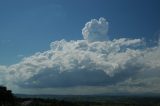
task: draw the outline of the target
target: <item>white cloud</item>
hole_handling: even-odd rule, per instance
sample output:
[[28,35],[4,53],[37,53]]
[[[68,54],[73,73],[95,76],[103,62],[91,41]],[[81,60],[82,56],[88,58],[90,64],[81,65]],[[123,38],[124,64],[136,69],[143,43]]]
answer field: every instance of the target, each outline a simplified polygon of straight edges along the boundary
[[82,30],[82,32],[84,39],[89,41],[90,42],[97,41],[101,41],[106,40],[107,36],[108,28],[108,22],[106,21],[107,20],[101,17],[99,20],[93,19],[85,24],[85,26]]
[[119,80],[124,80],[127,76],[119,79],[115,74],[123,73],[124,71],[128,69],[127,64],[130,61],[141,55],[141,51],[137,49],[132,49],[132,46],[136,46],[142,42],[140,39],[127,39],[123,38],[118,40],[108,41],[98,42],[100,41],[89,43],[84,40],[74,41],[68,42],[64,40],[53,42],[51,44],[51,49],[42,53],[37,53],[33,56],[24,58],[20,63],[9,66],[7,70],[10,70],[10,80],[13,81],[21,86],[29,87],[63,87],[85,85],[106,85],[114,83],[119,82]]

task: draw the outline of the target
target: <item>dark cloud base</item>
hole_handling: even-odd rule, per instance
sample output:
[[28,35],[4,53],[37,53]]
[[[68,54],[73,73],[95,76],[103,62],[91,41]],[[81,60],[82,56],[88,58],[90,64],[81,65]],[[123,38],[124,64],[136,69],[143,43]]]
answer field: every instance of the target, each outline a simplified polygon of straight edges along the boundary
[[95,70],[89,71],[85,70],[67,71],[63,72],[55,71],[49,69],[45,70],[44,72],[44,70],[40,73],[23,82],[17,84],[21,87],[24,88],[59,88],[81,86],[104,86],[117,84],[117,83],[125,80],[132,76],[136,73],[136,71],[124,70],[122,72],[118,73],[113,76],[108,76],[104,71],[100,70]]

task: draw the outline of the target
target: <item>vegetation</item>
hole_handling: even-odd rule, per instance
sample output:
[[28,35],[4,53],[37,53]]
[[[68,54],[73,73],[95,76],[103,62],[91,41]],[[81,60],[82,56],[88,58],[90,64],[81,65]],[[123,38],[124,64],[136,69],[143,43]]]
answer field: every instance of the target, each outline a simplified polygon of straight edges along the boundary
[[11,91],[9,90],[6,89],[8,88],[1,86],[0,87],[0,106],[14,106],[15,102],[14,97]]
[[59,96],[59,99],[41,98],[17,98],[16,101],[16,106],[160,106],[160,97],[151,97],[133,96],[61,96],[61,99]]
[[55,95],[43,96],[43,99],[41,95],[35,97],[34,95],[26,96],[18,96],[20,95],[13,96],[12,92],[11,91],[6,89],[6,87],[0,87],[0,106],[160,106],[160,97],[156,96],[153,97],[149,96],[148,97],[144,96],[106,96],[85,96],[73,96],[69,95],[63,96]]
[[115,98],[117,99],[115,99],[111,97],[110,98],[109,96],[110,100],[102,101],[74,101],[75,100],[71,101],[60,100],[50,99],[32,98],[33,99],[29,98],[22,98],[24,99],[17,98],[17,102],[16,106],[160,106],[160,98],[145,98],[139,97],[141,98],[133,97],[119,97],[119,101],[117,97]]

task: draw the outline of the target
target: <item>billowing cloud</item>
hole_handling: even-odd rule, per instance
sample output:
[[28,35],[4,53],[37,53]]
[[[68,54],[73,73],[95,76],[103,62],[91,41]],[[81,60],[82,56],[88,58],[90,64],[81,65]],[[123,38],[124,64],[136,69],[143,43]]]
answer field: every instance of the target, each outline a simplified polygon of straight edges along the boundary
[[[123,38],[111,40],[101,39],[106,36],[107,32],[108,24],[104,18],[100,18],[98,21],[94,19],[87,23],[82,31],[84,36],[84,40],[70,41],[63,40],[55,41],[50,44],[50,50],[42,52],[38,52],[31,56],[23,58],[19,63],[8,66],[0,66],[0,84],[4,84],[11,87],[16,85],[17,86],[24,89],[32,89],[37,88],[41,89],[62,88],[79,87],[85,87],[87,88],[102,89],[97,87],[102,87],[103,90],[107,90],[111,92],[139,92],[144,88],[145,92],[159,92],[160,84],[158,83],[160,80],[160,47],[158,46],[150,48],[145,47],[143,39],[133,39]],[[94,28],[98,28],[97,32],[93,33]]]
[[85,24],[85,26],[82,30],[82,32],[84,39],[90,41],[88,42],[99,41],[103,41],[107,39],[108,25],[108,21],[107,23],[106,19],[101,17],[101,18],[98,19],[100,20],[93,19]]
[[141,53],[139,50],[125,49],[128,47],[132,48],[132,46],[136,46],[142,42],[140,39],[136,39],[132,40],[123,38],[124,39],[115,40],[111,41],[97,42],[89,43],[83,40],[76,41],[72,41],[68,42],[64,40],[53,42],[51,44],[51,49],[45,52],[41,53],[37,53],[30,57],[25,58],[19,63],[8,67],[10,71],[10,76],[11,80],[15,81],[18,85],[26,87],[66,87],[70,86],[91,85],[106,85],[115,83],[125,79],[133,72],[126,72],[123,78],[116,75],[115,74],[121,75],[119,74],[127,69],[123,67],[126,67],[127,62],[141,55]]

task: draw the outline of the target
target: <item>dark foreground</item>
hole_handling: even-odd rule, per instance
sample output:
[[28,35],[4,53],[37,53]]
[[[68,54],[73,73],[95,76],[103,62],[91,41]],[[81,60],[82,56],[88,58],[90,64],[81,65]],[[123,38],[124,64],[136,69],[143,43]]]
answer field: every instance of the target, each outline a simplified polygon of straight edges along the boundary
[[[21,98],[23,97],[16,98],[16,106],[160,106],[160,97],[152,97],[134,96],[43,96],[43,98],[40,96],[42,98],[38,98],[38,96],[33,96],[35,98]],[[57,99],[52,99],[55,98]]]
[[1,85],[0,90],[0,106],[160,106],[160,96],[141,96],[137,95],[135,96],[131,95],[127,96],[114,95],[110,96],[98,95],[89,95],[91,96],[86,95],[82,96],[78,95],[75,96],[71,95],[34,95],[13,95],[11,91],[6,89],[6,87],[2,87]]
[[[37,96],[36,97],[33,96],[33,97],[17,97],[18,96],[14,97],[14,102],[11,102],[11,103],[7,103],[7,101],[6,102],[4,102],[5,104],[2,105],[2,104],[0,106],[160,106],[160,97],[143,97],[141,96],[140,98],[139,96],[58,96],[58,97],[55,97],[55,96],[53,98],[46,98],[45,95],[44,98],[40,98]],[[56,99],[53,99],[55,97]]]

